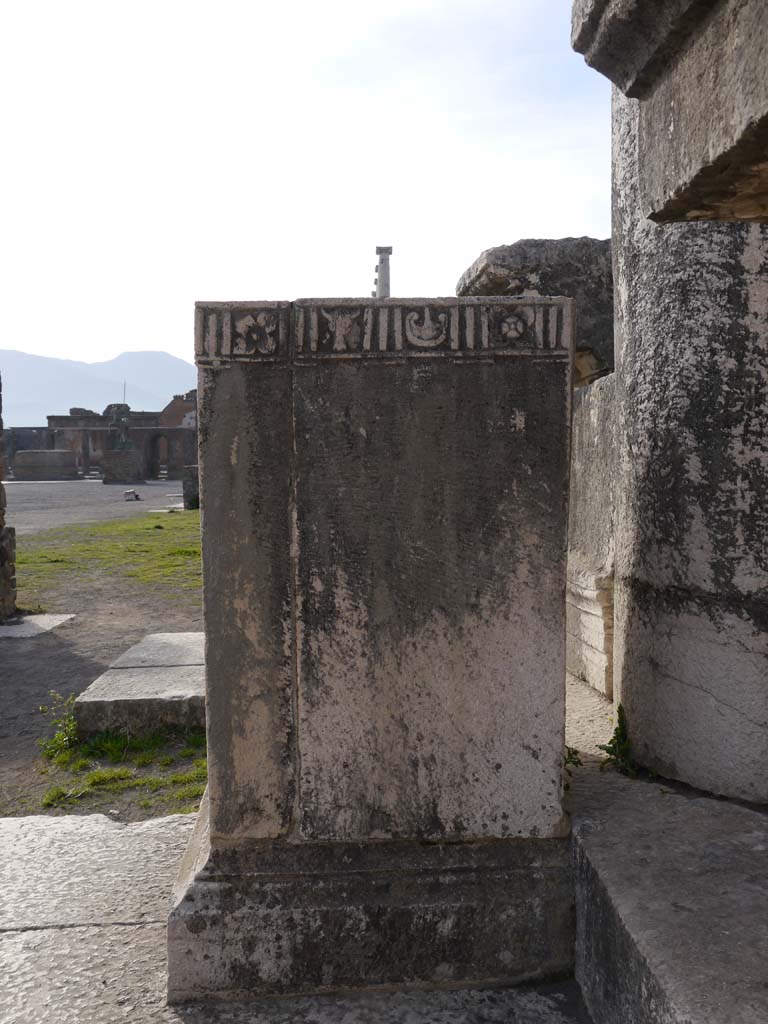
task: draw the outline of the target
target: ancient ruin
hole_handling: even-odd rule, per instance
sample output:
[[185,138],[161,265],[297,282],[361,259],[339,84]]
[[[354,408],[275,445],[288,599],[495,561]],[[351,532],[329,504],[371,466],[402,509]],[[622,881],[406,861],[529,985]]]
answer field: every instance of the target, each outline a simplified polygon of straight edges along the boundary
[[76,454],[68,449],[57,449],[51,448],[39,450],[30,449],[17,452],[13,462],[14,479],[22,481],[31,480],[65,480],[78,479],[79,475]]
[[105,483],[132,483],[159,478],[162,470],[169,478],[181,479],[184,467],[196,460],[196,390],[183,395],[176,395],[161,412],[133,411],[125,403],[111,403],[101,414],[83,408],[72,408],[68,415],[49,415],[47,427],[12,428],[5,431],[3,440],[8,463],[17,479],[65,479],[98,471],[103,474]]
[[[2,449],[0,447],[0,622],[14,614],[16,597],[15,564],[15,530],[6,524],[6,495],[3,483],[5,476],[5,469]],[[0,377],[0,436],[2,433],[2,381]]]
[[376,986],[523,980],[569,969],[573,941],[565,819],[560,808],[564,706],[564,589],[572,315],[570,299],[329,299],[290,303],[204,304],[197,309],[197,356],[201,371],[201,448],[210,800],[184,864],[169,925],[169,995],[174,1000],[222,994],[331,991]]
[[[650,39],[638,20],[618,15],[625,5],[577,3],[573,12],[576,46],[628,94],[614,89],[613,140],[613,251],[617,291],[615,421],[617,458],[615,484],[604,491],[615,496],[615,640],[613,688],[628,717],[636,758],[657,773],[724,795],[755,801],[768,801],[768,713],[765,538],[768,533],[768,441],[761,409],[765,400],[764,370],[768,328],[768,227],[716,223],[655,225],[652,220],[714,216],[760,218],[759,168],[737,161],[724,175],[714,170],[750,148],[768,122],[768,97],[758,88],[727,129],[744,131],[741,139],[707,136],[716,155],[701,153],[703,103],[727,112],[743,93],[727,93],[734,81],[752,82],[747,49],[721,53],[732,80],[708,78],[705,70],[731,32],[749,31],[749,47],[766,54],[767,23],[758,3],[721,3],[710,17],[695,5],[684,19],[678,4],[654,21]],[[673,102],[679,102],[672,135],[653,127]],[[686,85],[697,67],[715,94]],[[684,55],[670,66],[658,60],[670,46]],[[574,448],[575,492],[581,491],[577,473],[586,460]],[[615,44],[620,37],[627,44],[619,60]],[[603,394],[599,415],[610,421]],[[753,117],[762,103],[762,121]]]

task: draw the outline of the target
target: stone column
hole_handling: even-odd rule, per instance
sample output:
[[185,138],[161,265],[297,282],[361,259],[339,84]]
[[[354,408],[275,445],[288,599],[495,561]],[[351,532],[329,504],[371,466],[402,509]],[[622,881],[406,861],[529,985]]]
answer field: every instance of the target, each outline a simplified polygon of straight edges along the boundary
[[224,994],[317,992],[371,987],[517,981],[570,969],[572,954],[571,899],[561,792],[564,716],[564,605],[572,304],[568,299],[339,300],[205,305],[197,310],[210,796],[180,876],[169,928],[169,994],[173,1001]]
[[392,247],[377,246],[375,251],[380,260],[377,265],[376,286],[376,298],[388,298],[390,295],[390,269],[389,258],[392,253]]
[[[0,622],[14,614],[16,597],[15,560],[15,532],[13,528],[6,526],[6,495],[3,482],[5,476],[4,449],[0,443]],[[2,420],[2,382],[0,378],[0,441],[2,437],[3,425]]]
[[754,801],[768,801],[768,369],[768,225],[704,223],[657,226],[643,216],[638,187],[638,103],[614,90],[613,139],[613,248],[616,291],[618,435],[615,642],[614,680],[617,697],[625,706],[635,758],[661,774],[718,793]]

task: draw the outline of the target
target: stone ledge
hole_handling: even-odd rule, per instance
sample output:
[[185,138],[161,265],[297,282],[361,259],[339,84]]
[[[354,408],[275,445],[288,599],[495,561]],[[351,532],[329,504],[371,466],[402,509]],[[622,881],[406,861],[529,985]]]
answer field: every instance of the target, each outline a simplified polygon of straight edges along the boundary
[[656,783],[629,780],[612,772],[602,773],[590,768],[576,771],[569,797],[574,825],[574,855],[577,913],[576,975],[596,1024],[631,1021],[635,1024],[757,1024],[768,1020],[768,991],[765,982],[768,953],[768,879],[765,868],[768,845],[768,814]]

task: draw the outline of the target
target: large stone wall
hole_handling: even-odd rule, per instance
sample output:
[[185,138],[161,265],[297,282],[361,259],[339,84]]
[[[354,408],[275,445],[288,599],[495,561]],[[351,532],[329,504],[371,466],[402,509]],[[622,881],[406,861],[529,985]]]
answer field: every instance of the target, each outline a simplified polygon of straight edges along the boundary
[[568,299],[303,300],[292,304],[210,304],[198,308],[197,352],[201,371],[200,435],[210,803],[182,873],[169,926],[169,995],[176,1000],[222,993],[278,993],[517,980],[570,969],[573,945],[566,832],[561,803],[564,726],[566,525],[573,303]]
[[625,707],[636,758],[657,772],[717,793],[754,801],[768,801],[768,416],[768,226],[718,223],[658,226],[644,218],[639,187],[639,103],[614,91],[614,144],[613,245],[617,303],[617,480],[615,686]]
[[615,494],[616,478],[615,375],[611,374],[575,392],[573,407],[567,584],[567,668],[570,673],[587,682],[609,698],[613,695],[613,625]]
[[[0,449],[0,622],[14,614],[16,595],[15,562],[15,531],[10,527],[6,525],[6,494],[3,482],[5,475],[5,469],[2,449]],[[2,436],[2,381],[0,377],[0,436]]]

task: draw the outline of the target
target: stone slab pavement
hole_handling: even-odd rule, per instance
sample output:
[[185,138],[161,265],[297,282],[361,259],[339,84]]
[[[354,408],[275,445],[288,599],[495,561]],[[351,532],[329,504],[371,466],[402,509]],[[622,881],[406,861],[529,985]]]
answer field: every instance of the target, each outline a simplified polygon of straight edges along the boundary
[[174,667],[200,665],[205,665],[204,632],[181,632],[179,633],[161,633],[149,634],[139,643],[134,645],[112,663],[111,668],[138,668],[144,666],[165,667]]
[[129,486],[104,484],[99,480],[84,479],[71,481],[5,481],[7,501],[7,524],[15,528],[18,537],[62,526],[143,515],[152,509],[166,508],[171,500],[166,496],[179,488],[175,481],[151,481],[142,485],[131,485],[143,500],[125,501],[124,492]]
[[54,615],[50,614],[41,614],[26,616],[17,616],[0,624],[0,640],[21,639],[30,639],[54,629],[61,624],[75,618],[73,614]]
[[40,816],[0,820],[0,1019],[9,1024],[177,1024],[589,1024],[574,982],[501,990],[391,993],[176,1006],[165,1006],[165,925],[173,879],[194,822],[194,816],[175,816],[124,826],[101,815],[52,819]]

